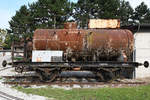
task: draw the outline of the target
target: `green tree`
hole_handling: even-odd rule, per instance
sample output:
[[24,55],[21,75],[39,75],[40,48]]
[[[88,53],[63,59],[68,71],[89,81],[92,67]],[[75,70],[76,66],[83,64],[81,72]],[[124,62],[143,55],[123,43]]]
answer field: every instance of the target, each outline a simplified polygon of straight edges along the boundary
[[88,18],[89,19],[94,16],[91,15],[91,10],[92,8],[94,12],[94,2],[95,4],[94,0],[93,2],[90,0],[78,0],[77,4],[76,4],[74,9],[75,9],[74,17],[76,21],[77,21],[81,28],[87,27],[88,22]]
[[3,29],[0,29],[0,46],[4,47],[6,45],[5,42],[6,37],[7,33],[7,31]]
[[7,30],[3,29],[0,29],[0,46],[1,46],[5,49],[10,49],[11,47],[11,41],[13,37],[11,36],[10,35]]
[[31,21],[29,20],[31,20],[30,16],[30,12],[29,11],[25,5],[24,5],[19,9],[20,10],[16,12],[15,16],[12,17],[11,21],[9,21],[10,29],[8,32],[10,33],[8,34],[13,33],[15,38],[13,39],[18,39],[15,41],[18,41],[23,38],[26,39],[24,38],[30,37],[31,39],[32,35],[32,31],[30,27],[32,26]]
[[2,45],[4,42],[5,38],[7,34],[7,31],[3,29],[0,29],[0,44]]
[[148,14],[149,12],[149,10],[147,6],[143,1],[140,5],[135,8],[135,11],[133,16],[133,20],[137,20],[141,23],[143,23],[145,19],[146,16],[150,14]]
[[12,40],[13,36],[12,34],[7,34],[5,38],[5,40],[3,44],[3,48],[6,49],[11,49]]
[[38,2],[34,3],[30,5],[29,4],[31,15],[32,13],[31,17],[33,18],[33,22],[32,20],[34,27],[35,25],[34,29],[39,28],[62,28],[63,23],[67,21],[71,15],[72,13],[72,7],[73,3],[68,2],[68,0],[38,0]]
[[24,5],[20,7],[20,8],[12,18],[9,22],[10,25],[10,29],[8,29],[8,33],[9,33],[7,37],[7,42],[12,42],[12,40],[17,41],[24,40],[24,42],[29,41],[27,40],[32,40],[33,32],[38,28],[63,28],[63,23],[67,21],[72,14],[72,11],[73,3],[71,3],[67,0],[38,0],[38,1],[34,3],[29,5],[29,8],[26,8],[28,7]]
[[120,6],[120,0],[78,0],[77,4],[76,4],[74,17],[77,22],[79,23],[81,28],[84,28],[88,26],[88,21],[90,18],[94,18],[109,19],[118,18],[118,10]]
[[120,18],[121,22],[121,24],[122,26],[131,24],[130,22],[129,24],[129,19],[133,20],[132,19],[132,16],[134,11],[132,7],[131,7],[129,2],[124,0],[122,0],[120,3],[119,13],[118,14]]
[[118,18],[118,10],[120,6],[120,0],[98,0],[98,4],[100,9],[98,12],[98,18],[108,19],[112,18],[110,19],[117,18]]
[[148,9],[148,11],[145,16],[144,21],[144,23],[150,23],[150,9]]

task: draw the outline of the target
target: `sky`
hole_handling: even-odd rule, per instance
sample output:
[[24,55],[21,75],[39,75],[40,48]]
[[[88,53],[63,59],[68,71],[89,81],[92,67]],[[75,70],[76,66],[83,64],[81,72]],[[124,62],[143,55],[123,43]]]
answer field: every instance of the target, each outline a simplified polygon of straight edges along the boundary
[[[20,9],[19,8],[23,5],[27,5],[31,3],[38,1],[36,0],[1,0],[0,7],[0,28],[4,29],[9,28],[9,23],[8,23],[11,19],[11,17],[15,15],[16,11]],[[143,1],[146,3],[144,4],[147,4],[150,9],[150,0],[127,0],[125,1],[129,1],[132,7],[135,8],[137,6]],[[77,0],[69,0],[72,1],[77,2]]]

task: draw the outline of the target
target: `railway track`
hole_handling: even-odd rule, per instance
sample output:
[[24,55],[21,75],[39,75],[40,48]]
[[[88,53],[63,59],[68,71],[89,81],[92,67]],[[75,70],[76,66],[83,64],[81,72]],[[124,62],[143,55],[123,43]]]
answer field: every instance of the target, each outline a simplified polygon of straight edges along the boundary
[[1,91],[0,92],[0,100],[25,100],[20,98],[19,98],[8,94]]
[[[36,76],[4,76],[2,77],[9,80],[10,79],[16,79],[16,80],[3,82],[3,84],[16,85],[60,85],[58,86],[68,85],[72,86],[73,85],[81,85],[79,86],[86,85],[94,86],[103,85],[109,85],[107,86],[111,85],[115,85],[113,86],[120,85],[144,85],[148,83],[145,82],[124,82],[120,81],[104,82],[95,82],[97,81],[91,82],[84,82],[78,81],[80,82],[76,81],[72,81],[68,82],[68,81],[63,82],[59,81],[53,82],[46,82],[34,81],[36,80],[32,81],[26,80],[24,82],[24,79],[33,79],[38,77]],[[17,79],[22,79],[21,81]]]
[[8,67],[0,69],[0,71],[3,71],[7,69],[11,68],[13,67]]
[[1,76],[4,78],[8,79],[17,78],[15,79],[20,78],[32,78],[30,77],[35,78],[39,76]]
[[4,84],[19,85],[111,85],[109,84],[113,85],[117,84],[115,85],[120,84],[147,84],[144,82],[81,82],[83,83],[79,82],[3,82]]

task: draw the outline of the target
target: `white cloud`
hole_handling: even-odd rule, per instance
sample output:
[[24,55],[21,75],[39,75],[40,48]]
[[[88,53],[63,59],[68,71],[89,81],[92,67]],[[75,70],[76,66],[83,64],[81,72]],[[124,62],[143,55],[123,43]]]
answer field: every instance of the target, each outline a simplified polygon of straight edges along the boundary
[[150,0],[127,0],[125,1],[129,1],[132,7],[135,8],[139,5],[142,3],[140,2],[144,2],[150,9]]

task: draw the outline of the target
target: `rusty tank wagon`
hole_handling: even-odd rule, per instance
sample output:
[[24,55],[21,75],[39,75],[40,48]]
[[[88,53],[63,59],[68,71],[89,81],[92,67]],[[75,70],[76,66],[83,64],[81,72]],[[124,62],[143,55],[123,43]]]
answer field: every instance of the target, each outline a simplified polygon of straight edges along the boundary
[[66,71],[89,71],[93,72],[96,77],[97,80],[102,81],[106,81],[110,80],[119,76],[122,76],[129,77],[129,73],[133,74],[134,68],[143,65],[148,68],[148,62],[145,62],[144,64],[132,61],[133,46],[134,40],[132,32],[126,29],[111,28],[107,29],[103,28],[104,29],[77,29],[77,24],[73,22],[71,23],[65,23],[64,29],[39,29],[35,30],[32,42],[26,44],[27,56],[30,61],[17,61],[13,62],[13,66],[14,66],[17,72],[30,71],[34,71],[39,74],[41,80],[48,81],[53,81],[59,76],[61,72]]
[[54,29],[56,30],[48,29],[37,29],[34,34],[33,39],[33,50],[60,50],[64,52],[64,55],[63,60],[66,60],[64,59],[71,61],[74,59],[76,61],[97,61],[108,60],[112,60],[116,61],[117,57],[118,58],[121,54],[123,50],[128,58],[132,55],[133,49],[133,37],[132,33],[128,30],[116,29],[99,29],[91,30],[67,29]]

